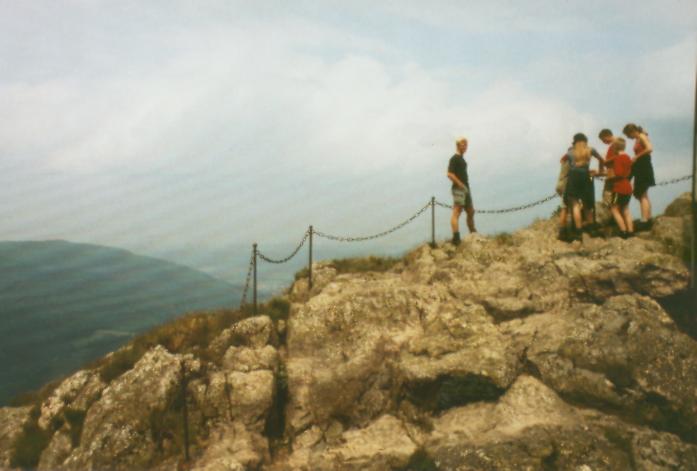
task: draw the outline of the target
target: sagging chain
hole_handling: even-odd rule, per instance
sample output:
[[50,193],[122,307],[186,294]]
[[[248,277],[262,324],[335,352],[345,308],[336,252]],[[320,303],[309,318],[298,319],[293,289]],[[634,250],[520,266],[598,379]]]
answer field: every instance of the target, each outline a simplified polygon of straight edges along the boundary
[[254,264],[254,251],[252,251],[252,256],[251,254],[248,270],[240,304],[241,309],[246,303],[247,294],[249,289],[252,272]]
[[309,236],[309,231],[306,231],[302,239],[296,248],[292,252],[291,254],[284,258],[280,259],[273,259],[268,257],[259,251],[257,251],[257,255],[258,255],[260,259],[268,263],[277,264],[282,264],[287,262],[293,258],[300,250],[303,246],[307,240]]
[[[509,208],[489,210],[475,210],[475,214],[499,214],[513,212],[522,210],[530,208],[547,202],[559,196],[555,193],[542,199],[523,205]],[[449,209],[453,209],[453,206],[436,200],[435,204],[438,206]]]
[[688,180],[692,179],[692,175],[686,175],[684,176],[675,178],[661,182],[657,183],[656,186],[663,186]]
[[[530,208],[550,201],[559,196],[555,193],[546,197],[528,204],[509,208],[493,210],[475,210],[475,213],[480,214],[500,214],[518,211]],[[657,183],[656,186],[664,186],[692,179],[692,175],[686,175],[684,176],[675,178]],[[435,205],[452,210],[453,206],[439,201],[435,201]],[[603,177],[594,177],[598,179]]]
[[338,236],[329,234],[315,230],[314,232],[317,236],[336,241],[345,242],[355,242],[376,239],[387,235],[400,229],[410,223],[421,215],[432,205],[430,201],[412,216],[401,223],[389,229],[379,233],[367,236],[349,237],[351,236]]

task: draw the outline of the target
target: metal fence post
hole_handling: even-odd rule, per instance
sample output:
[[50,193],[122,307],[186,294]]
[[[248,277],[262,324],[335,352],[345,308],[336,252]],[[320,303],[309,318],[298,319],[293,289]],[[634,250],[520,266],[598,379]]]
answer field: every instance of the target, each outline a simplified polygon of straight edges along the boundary
[[312,289],[313,281],[312,274],[313,252],[313,227],[311,224],[309,227],[309,250],[308,273],[308,289]]
[[185,459],[187,463],[190,459],[189,446],[189,429],[188,416],[187,393],[187,381],[186,370],[184,362],[180,362],[181,367],[182,385],[182,396],[183,404],[182,404],[184,436],[184,445]]
[[254,243],[253,246],[253,312],[256,316],[257,312],[257,256],[258,252],[257,247],[257,243]]
[[693,325],[697,330],[697,283],[696,279],[697,273],[697,185],[697,70],[695,76],[695,88],[693,122],[693,157],[691,205],[692,209],[692,228],[691,266],[691,281],[693,304]]
[[432,239],[431,243],[431,247],[435,248],[436,247],[435,236],[435,196],[432,196],[431,201],[431,217],[432,215],[431,222],[431,229],[432,229],[431,233]]

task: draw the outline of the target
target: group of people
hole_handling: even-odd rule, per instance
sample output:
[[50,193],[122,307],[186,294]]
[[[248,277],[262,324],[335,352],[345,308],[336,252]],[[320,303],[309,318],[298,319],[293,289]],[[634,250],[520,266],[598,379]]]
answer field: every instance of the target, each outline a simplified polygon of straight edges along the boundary
[[[556,189],[561,198],[559,238],[565,241],[580,240],[584,231],[592,236],[597,235],[598,226],[595,221],[595,196],[594,179],[604,176],[603,203],[609,208],[623,238],[631,237],[635,231],[651,229],[651,204],[648,194],[649,187],[655,186],[654,172],[651,160],[652,145],[646,131],[632,122],[624,127],[623,134],[634,142],[634,157],[630,157],[625,151],[627,143],[624,137],[615,137],[610,129],[603,129],[597,137],[608,146],[604,159],[588,142],[588,138],[582,133],[575,134],[571,145],[561,159],[561,167]],[[475,233],[474,210],[464,155],[468,146],[468,140],[463,137],[456,140],[456,152],[449,160],[447,176],[452,183],[453,209],[451,219],[452,243],[458,245],[461,240],[459,229],[459,218],[464,209],[467,216],[467,225],[470,233]],[[632,195],[639,201],[641,209],[641,219],[635,226],[628,206]],[[598,160],[598,169],[591,169],[591,158]],[[567,223],[571,215],[571,226]]]
[[[595,149],[589,146],[587,137],[582,133],[574,135],[572,145],[561,159],[561,167],[556,189],[562,200],[559,223],[559,239],[566,241],[580,240],[583,231],[592,236],[597,235],[598,226],[595,221],[595,197],[594,178],[599,177],[606,177],[603,192],[603,204],[608,206],[623,238],[631,237],[636,232],[651,229],[651,205],[648,193],[649,188],[656,185],[651,159],[652,145],[647,133],[639,126],[631,122],[623,128],[623,134],[634,142],[634,157],[630,157],[625,151],[627,143],[624,137],[615,137],[610,129],[602,129],[597,137],[608,146],[605,158],[601,157]],[[641,209],[641,219],[635,226],[629,207],[632,194],[639,201]],[[590,168],[591,158],[598,160],[598,170]],[[569,213],[572,220],[570,226],[568,222]]]

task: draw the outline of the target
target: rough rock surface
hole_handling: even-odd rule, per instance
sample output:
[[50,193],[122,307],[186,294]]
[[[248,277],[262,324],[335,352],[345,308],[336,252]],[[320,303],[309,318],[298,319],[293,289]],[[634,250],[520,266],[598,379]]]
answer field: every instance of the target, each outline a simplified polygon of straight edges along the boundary
[[30,419],[30,407],[19,407],[15,408],[9,407],[0,408],[0,469],[9,468],[11,464],[12,453],[13,449],[12,446],[20,435],[23,428]]
[[87,370],[81,370],[63,381],[47,400],[42,403],[41,408],[41,413],[38,423],[41,428],[45,430],[49,428],[53,419],[60,416],[68,405],[73,410],[86,411],[91,404],[99,397],[106,386],[101,380],[98,373]]
[[153,439],[150,421],[153,413],[164,410],[180,385],[183,358],[169,353],[163,347],[157,346],[140,359],[133,368],[116,379],[102,392],[101,398],[90,407],[85,418],[79,447],[74,450],[63,464],[67,469],[134,468],[145,468],[152,464],[153,457],[157,455],[157,447]]
[[38,466],[38,470],[50,470],[59,469],[70,455],[74,448],[73,440],[71,436],[69,427],[64,426],[54,433],[48,445],[41,454]]
[[273,324],[267,316],[256,316],[239,322],[222,332],[213,343],[218,350],[226,349],[218,366],[211,366],[204,376],[191,382],[188,386],[190,398],[192,419],[204,424],[209,436],[202,445],[203,453],[193,464],[193,469],[204,471],[258,469],[258,467],[271,462],[268,439],[264,434],[275,397],[279,363],[278,351],[271,345]]
[[236,323],[231,327],[226,329],[213,340],[210,346],[211,350],[221,356],[225,353],[230,346],[239,346],[243,345],[253,348],[259,348],[265,346],[270,340],[273,330],[272,322],[268,316],[255,316]]
[[211,445],[206,448],[202,456],[192,466],[192,471],[244,471],[258,468],[264,461],[269,462],[267,439],[258,433],[250,432],[242,423],[234,422],[222,426],[214,431]]
[[555,392],[536,379],[522,374],[497,403],[486,404],[478,403],[450,410],[434,420],[434,429],[424,444],[425,450],[439,468],[453,470],[584,469],[598,470],[643,469],[665,469],[697,463],[697,447],[683,443],[673,435],[625,423],[613,417],[571,406],[560,399]]
[[[64,381],[40,407],[38,420],[26,409],[0,408],[0,468],[8,465],[13,442],[30,419],[52,434],[41,456],[41,469],[174,469],[183,465],[177,437],[157,438],[152,420],[174,407],[178,391],[185,391],[191,446],[191,470],[517,470],[697,470],[697,342],[674,321],[670,306],[687,290],[689,274],[683,261],[690,227],[689,200],[681,196],[655,223],[652,231],[628,240],[610,237],[566,244],[555,240],[555,221],[539,221],[513,234],[491,237],[468,235],[458,248],[447,243],[416,248],[390,271],[340,274],[332,266],[317,264],[312,291],[301,278],[289,289],[290,313],[285,322],[258,315],[233,324],[212,340],[206,359],[172,354],[158,346],[148,352],[134,367],[105,386],[93,372],[79,372]],[[70,414],[85,414],[80,434],[67,422]],[[182,364],[189,380],[182,384]]]

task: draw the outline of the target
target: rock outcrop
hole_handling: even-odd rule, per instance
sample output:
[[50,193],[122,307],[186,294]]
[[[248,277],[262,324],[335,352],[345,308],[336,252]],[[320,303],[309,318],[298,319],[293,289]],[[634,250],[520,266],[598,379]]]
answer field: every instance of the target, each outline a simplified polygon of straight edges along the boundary
[[587,239],[569,245],[555,240],[554,221],[539,221],[514,234],[491,237],[469,235],[458,248],[448,243],[417,247],[386,272],[341,273],[334,267],[317,263],[312,291],[305,280],[297,280],[285,296],[292,305],[287,319],[274,321],[263,314],[233,323],[209,343],[206,356],[174,354],[159,346],[153,347],[129,370],[106,384],[95,371],[83,370],[65,380],[38,408],[0,408],[0,467],[12,465],[12,444],[21,441],[28,423],[49,436],[39,462],[39,469],[174,469],[182,463],[187,436],[190,456],[189,468],[197,470],[504,470],[697,469],[697,342],[676,323],[664,306],[688,290],[689,274],[683,259],[690,227],[689,202],[682,196],[657,219],[652,231],[631,239]]
[[0,469],[9,469],[12,464],[14,451],[13,446],[20,437],[25,427],[30,420],[31,407],[20,407],[14,408],[6,407],[0,409]]

